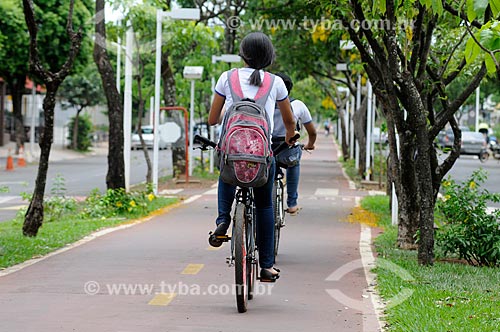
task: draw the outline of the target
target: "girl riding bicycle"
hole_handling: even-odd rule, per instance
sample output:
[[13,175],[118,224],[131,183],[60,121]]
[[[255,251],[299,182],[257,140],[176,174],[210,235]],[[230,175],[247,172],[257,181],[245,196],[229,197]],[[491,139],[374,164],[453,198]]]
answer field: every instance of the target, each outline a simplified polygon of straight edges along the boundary
[[[279,270],[273,268],[274,260],[274,223],[272,193],[274,174],[274,160],[272,160],[268,180],[266,184],[260,187],[254,188],[257,226],[257,245],[259,249],[259,262],[261,269],[260,276],[262,281],[275,281],[279,276]],[[268,36],[260,32],[249,33],[240,43],[240,55],[244,62],[245,66],[238,69],[239,81],[243,95],[247,98],[254,98],[262,82],[264,75],[263,69],[271,65],[275,58],[274,48]],[[270,119],[271,131],[272,133],[274,106],[277,101],[286,129],[286,141],[293,145],[293,137],[295,133],[295,121],[291,110],[286,87],[282,79],[276,76],[265,106],[266,111]],[[216,228],[213,234],[217,236],[225,235],[231,223],[231,209],[235,193],[235,186],[225,183],[219,177],[218,192],[218,216],[216,220]],[[228,72],[224,72],[220,77],[215,88],[215,93],[208,119],[209,125],[215,125],[219,123],[223,107],[229,109],[233,102],[228,81]],[[211,241],[211,245],[219,246],[223,244]]]

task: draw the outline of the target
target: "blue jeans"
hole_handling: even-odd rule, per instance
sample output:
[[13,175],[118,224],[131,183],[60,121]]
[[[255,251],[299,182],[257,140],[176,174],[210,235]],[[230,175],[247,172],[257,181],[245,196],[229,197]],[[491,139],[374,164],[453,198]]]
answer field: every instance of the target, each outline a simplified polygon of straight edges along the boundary
[[[273,209],[272,194],[275,170],[275,163],[273,157],[272,162],[270,166],[269,175],[267,183],[263,187],[254,188],[254,199],[256,207],[257,235],[257,245],[259,249],[259,263],[261,268],[272,268],[274,261],[274,216]],[[235,195],[236,187],[232,185],[225,183],[219,177],[218,188],[218,216],[216,220],[217,225],[223,222],[231,224],[231,210]]]
[[286,168],[287,198],[287,205],[289,208],[293,208],[297,206],[298,192],[299,179],[300,173],[300,162],[295,166]]

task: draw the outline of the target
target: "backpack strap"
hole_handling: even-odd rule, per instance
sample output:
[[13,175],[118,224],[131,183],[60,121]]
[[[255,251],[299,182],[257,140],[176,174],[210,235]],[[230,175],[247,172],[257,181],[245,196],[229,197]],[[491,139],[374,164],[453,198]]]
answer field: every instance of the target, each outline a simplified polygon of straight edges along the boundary
[[275,79],[275,75],[273,75],[267,72],[264,72],[264,79],[255,96],[254,99],[256,103],[264,107],[269,96]]
[[[267,100],[270,94],[275,79],[275,75],[273,75],[267,72],[264,72],[264,79],[255,96],[254,99],[256,103],[264,107]],[[239,79],[238,69],[233,69],[228,72],[228,83],[230,91],[232,96],[233,102],[241,101],[244,97]]]
[[228,79],[228,85],[232,96],[233,102],[241,101],[244,97],[239,80],[239,74],[237,69],[233,69],[229,71],[227,75]]

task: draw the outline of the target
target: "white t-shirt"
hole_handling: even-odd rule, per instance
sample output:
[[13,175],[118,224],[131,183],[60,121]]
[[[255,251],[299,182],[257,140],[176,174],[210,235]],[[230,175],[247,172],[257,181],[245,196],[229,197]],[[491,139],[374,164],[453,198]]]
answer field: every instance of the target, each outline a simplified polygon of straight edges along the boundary
[[[269,117],[271,126],[270,130],[271,134],[273,132],[274,124],[273,118],[275,105],[276,101],[282,101],[288,97],[288,93],[285,85],[283,81],[280,77],[276,76],[268,98],[266,102],[265,107]],[[249,68],[239,68],[238,71],[241,88],[245,98],[254,98],[258,91],[259,87],[249,84],[249,78],[255,69]],[[227,72],[222,73],[215,87],[215,93],[216,93],[225,98],[225,105],[226,111],[233,103],[233,101],[231,93],[229,89],[228,76],[228,70]],[[264,77],[264,71],[260,69],[261,81]]]
[[[293,100],[291,103],[293,113],[296,123],[300,122],[302,124],[306,124],[312,121],[312,117],[308,108],[302,101],[298,100]],[[272,134],[275,137],[286,137],[286,129],[283,122],[280,110],[275,108],[274,115],[274,130]]]

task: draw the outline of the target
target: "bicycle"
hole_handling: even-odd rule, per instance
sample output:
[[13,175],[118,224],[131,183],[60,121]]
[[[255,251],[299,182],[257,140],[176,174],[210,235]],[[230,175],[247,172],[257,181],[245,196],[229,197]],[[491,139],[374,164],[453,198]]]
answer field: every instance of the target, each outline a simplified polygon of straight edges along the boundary
[[[255,207],[252,188],[248,188],[238,187],[235,196],[235,206],[232,221],[232,231],[231,236],[225,235],[220,235],[216,236],[210,232],[209,241],[231,242],[230,256],[225,259],[229,267],[235,267],[235,289],[238,312],[243,313],[247,311],[248,300],[252,300],[255,281],[257,277],[257,265],[258,261],[257,257],[256,232],[256,220]],[[196,134],[193,141],[200,144],[200,150],[208,150],[208,147],[216,148],[216,143]]]
[[[284,181],[284,177],[283,168],[287,168],[285,166],[280,164],[281,163],[276,162],[276,166],[275,177],[273,187],[273,210],[275,221],[274,248],[274,257],[276,258],[278,254],[280,237],[281,233],[281,228],[285,227],[285,218],[286,214],[285,201],[284,197],[285,195],[286,182]],[[277,148],[273,150],[273,154],[276,156],[286,148],[291,148],[283,141]],[[304,144],[295,143],[295,145],[304,150]],[[297,134],[295,137],[298,139]]]
[[[235,266],[235,292],[238,312],[243,313],[247,311],[248,300],[253,299],[253,292],[256,278],[264,283],[257,275],[258,256],[257,255],[258,249],[256,243],[256,220],[255,205],[253,193],[253,188],[237,187],[235,195],[235,204],[232,222],[232,231],[231,236],[225,235],[215,235],[210,231],[209,241],[211,245],[218,244],[211,241],[226,242],[231,241],[230,256],[225,259],[229,267]],[[194,142],[200,144],[200,149],[205,151],[211,148],[216,149],[217,143],[198,135],[194,135]],[[298,139],[299,135],[293,138]],[[282,149],[287,145],[285,143]]]

